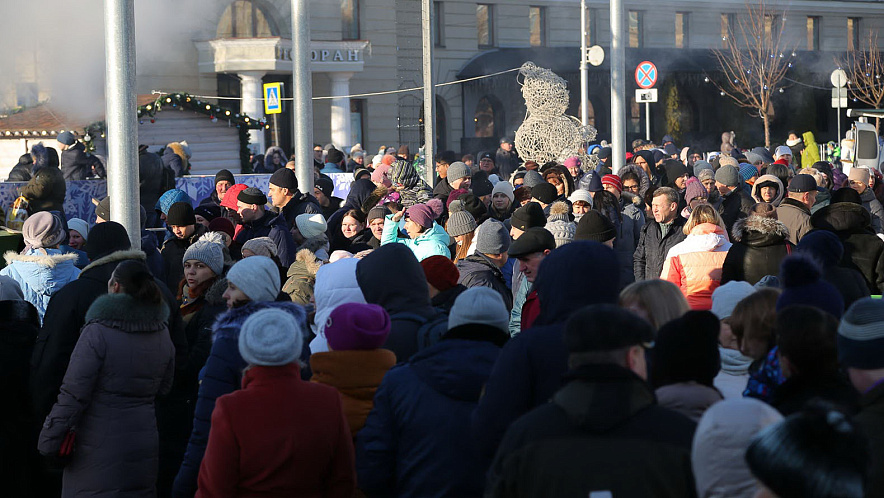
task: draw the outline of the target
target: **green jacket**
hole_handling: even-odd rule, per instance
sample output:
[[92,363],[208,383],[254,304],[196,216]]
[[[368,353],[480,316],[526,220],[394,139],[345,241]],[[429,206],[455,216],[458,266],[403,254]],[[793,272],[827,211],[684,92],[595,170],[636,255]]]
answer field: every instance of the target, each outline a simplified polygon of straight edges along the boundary
[[804,132],[802,136],[805,147],[801,155],[801,168],[807,168],[812,167],[813,164],[821,160],[820,157],[818,145],[812,132]]
[[381,245],[392,243],[399,243],[404,244],[411,249],[419,261],[434,255],[441,255],[450,258],[451,256],[448,246],[450,241],[450,237],[441,226],[434,222],[432,227],[415,239],[405,238],[398,237],[398,232],[404,225],[404,220],[401,220],[397,223],[392,220],[393,215],[386,215],[381,241]]

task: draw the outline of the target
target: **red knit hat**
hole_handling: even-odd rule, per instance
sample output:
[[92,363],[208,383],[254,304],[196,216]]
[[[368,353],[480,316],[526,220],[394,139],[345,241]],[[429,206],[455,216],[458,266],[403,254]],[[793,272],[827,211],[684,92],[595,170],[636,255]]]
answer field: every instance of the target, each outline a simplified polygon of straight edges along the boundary
[[452,261],[447,257],[440,255],[435,255],[421,261],[421,265],[428,281],[432,286],[441,292],[449,289],[457,285],[459,277],[459,271]]
[[214,219],[209,223],[208,230],[211,232],[222,232],[228,234],[232,238],[234,237],[235,229],[234,224],[228,219],[223,217],[219,217]]
[[237,208],[237,198],[239,193],[249,187],[244,184],[236,184],[230,187],[229,187],[221,203],[221,207],[224,207],[229,209],[236,210]]
[[622,181],[618,175],[608,174],[603,176],[602,180],[602,184],[606,186],[612,186],[618,190],[618,192],[622,192],[623,188]]

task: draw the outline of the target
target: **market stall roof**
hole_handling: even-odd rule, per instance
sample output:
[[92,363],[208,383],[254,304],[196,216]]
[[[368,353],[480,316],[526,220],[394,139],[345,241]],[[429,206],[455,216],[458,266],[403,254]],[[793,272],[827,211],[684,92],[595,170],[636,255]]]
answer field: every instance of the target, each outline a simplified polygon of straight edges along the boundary
[[[103,116],[93,119],[74,118],[61,111],[50,100],[32,107],[26,108],[20,111],[4,115],[0,113],[0,138],[23,138],[46,137],[53,138],[63,131],[67,130],[81,132],[94,122],[102,120]],[[137,106],[145,105],[155,101],[158,95],[144,94],[136,96]]]

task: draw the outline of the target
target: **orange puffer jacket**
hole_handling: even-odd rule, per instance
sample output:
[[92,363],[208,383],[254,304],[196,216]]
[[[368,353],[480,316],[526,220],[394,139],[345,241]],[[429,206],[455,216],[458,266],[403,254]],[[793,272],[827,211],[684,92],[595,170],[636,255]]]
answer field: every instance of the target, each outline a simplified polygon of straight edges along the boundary
[[672,247],[668,254],[660,277],[679,286],[692,310],[711,310],[711,297],[713,292],[720,284],[723,264],[731,244],[725,231],[719,226],[709,223],[704,223],[694,227],[684,241]]

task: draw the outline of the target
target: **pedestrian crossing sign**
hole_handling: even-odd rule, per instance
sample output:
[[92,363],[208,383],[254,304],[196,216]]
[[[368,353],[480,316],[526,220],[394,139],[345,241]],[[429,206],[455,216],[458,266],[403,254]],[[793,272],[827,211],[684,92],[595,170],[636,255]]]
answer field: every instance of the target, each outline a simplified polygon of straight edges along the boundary
[[264,102],[265,114],[276,114],[282,112],[282,103],[281,99],[282,95],[282,83],[276,82],[278,83],[266,83],[263,85],[264,95]]

